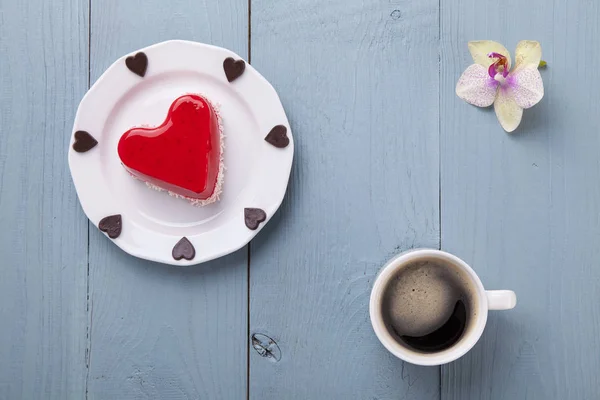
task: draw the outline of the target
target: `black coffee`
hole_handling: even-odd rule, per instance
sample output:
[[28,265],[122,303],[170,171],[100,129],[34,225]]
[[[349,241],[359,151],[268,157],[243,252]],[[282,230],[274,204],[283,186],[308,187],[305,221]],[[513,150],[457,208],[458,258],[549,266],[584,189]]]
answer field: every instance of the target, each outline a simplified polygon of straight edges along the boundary
[[382,309],[384,321],[390,334],[407,347],[425,353],[437,352],[449,348],[459,341],[466,331],[475,314],[474,303],[474,290],[461,271],[454,267],[434,260],[412,263],[400,269],[384,290]]

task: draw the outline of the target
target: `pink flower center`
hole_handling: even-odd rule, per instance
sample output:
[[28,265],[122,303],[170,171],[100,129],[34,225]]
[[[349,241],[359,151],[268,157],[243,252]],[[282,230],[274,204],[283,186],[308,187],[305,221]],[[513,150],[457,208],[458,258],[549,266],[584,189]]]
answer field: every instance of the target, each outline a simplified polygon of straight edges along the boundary
[[503,77],[506,78],[509,72],[509,67],[507,58],[501,54],[493,52],[488,53],[488,57],[497,60],[488,67],[488,73],[491,78],[495,78],[497,74],[501,73]]

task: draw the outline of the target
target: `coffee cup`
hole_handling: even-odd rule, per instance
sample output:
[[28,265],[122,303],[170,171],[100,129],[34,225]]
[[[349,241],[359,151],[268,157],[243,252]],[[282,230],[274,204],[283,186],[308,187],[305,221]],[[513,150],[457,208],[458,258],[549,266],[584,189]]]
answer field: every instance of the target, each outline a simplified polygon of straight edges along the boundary
[[479,278],[472,268],[461,259],[447,252],[431,249],[416,249],[399,254],[384,265],[374,283],[370,298],[369,310],[371,322],[376,335],[386,349],[399,358],[409,363],[428,366],[446,364],[459,358],[469,351],[479,340],[485,328],[489,310],[506,310],[514,308],[516,304],[516,294],[509,290],[485,290]]

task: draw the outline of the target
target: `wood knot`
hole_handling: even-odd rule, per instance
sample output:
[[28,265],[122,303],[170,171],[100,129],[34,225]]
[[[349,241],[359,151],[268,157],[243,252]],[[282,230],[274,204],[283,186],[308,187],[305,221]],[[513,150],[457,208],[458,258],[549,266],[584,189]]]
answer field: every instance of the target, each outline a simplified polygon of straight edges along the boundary
[[274,362],[277,362],[281,360],[281,353],[280,349],[278,345],[273,339],[266,335],[259,333],[254,333],[251,337],[252,346],[259,355],[268,359]]

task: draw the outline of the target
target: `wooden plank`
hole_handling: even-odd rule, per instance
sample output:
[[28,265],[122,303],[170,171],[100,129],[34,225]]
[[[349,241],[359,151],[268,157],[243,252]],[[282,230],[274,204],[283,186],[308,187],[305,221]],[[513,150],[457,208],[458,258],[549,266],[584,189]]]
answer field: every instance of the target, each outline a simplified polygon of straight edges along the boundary
[[[210,264],[185,269],[160,265],[136,259],[121,251],[92,226],[90,234],[90,283],[91,345],[89,388],[90,397],[104,399],[127,398],[202,399],[240,399],[245,397],[247,382],[247,248]],[[92,0],[91,76],[94,81],[117,58],[138,48],[169,39],[189,39],[228,47],[242,55],[247,54],[248,13],[247,0],[232,0],[213,2],[168,1],[108,1]]]
[[250,349],[250,397],[254,399],[313,399],[334,398],[357,399],[437,399],[439,395],[439,368],[422,368],[404,364],[384,350],[371,329],[368,314],[368,301],[373,278],[387,259],[401,251],[415,247],[439,247],[438,176],[438,0],[369,2],[341,0],[322,2],[302,0],[276,2],[257,0],[252,2],[252,63],[277,88],[290,120],[296,144],[295,162],[287,198],[278,214],[252,244],[250,279],[250,332],[263,334],[277,341],[282,357],[263,357]]
[[[516,310],[492,313],[482,340],[465,358],[442,369],[442,399],[595,399],[600,392],[599,321],[600,276],[598,243],[600,239],[600,163],[597,150],[600,145],[597,73],[600,26],[600,3],[582,0],[548,2],[543,0],[525,2],[510,0],[501,2],[462,0],[457,2],[442,2],[441,15],[442,59],[441,72],[441,182],[442,248],[455,253],[473,265],[488,288],[509,288],[517,291],[518,303]],[[542,43],[544,59],[548,61],[548,68],[542,71],[546,95],[540,104],[525,112],[522,126],[512,135],[504,134],[493,112],[481,111],[463,102],[454,95],[455,83],[462,72],[471,62],[466,42],[477,39],[493,39],[504,42],[511,52],[520,39],[536,39]]]
[[86,0],[66,0],[50,2],[34,0],[28,2],[0,1],[0,227],[0,370],[0,399],[50,399],[83,398],[85,394],[85,379],[87,256],[87,223],[79,206],[68,168],[66,156],[76,105],[87,89],[88,68],[87,57],[88,8]]

